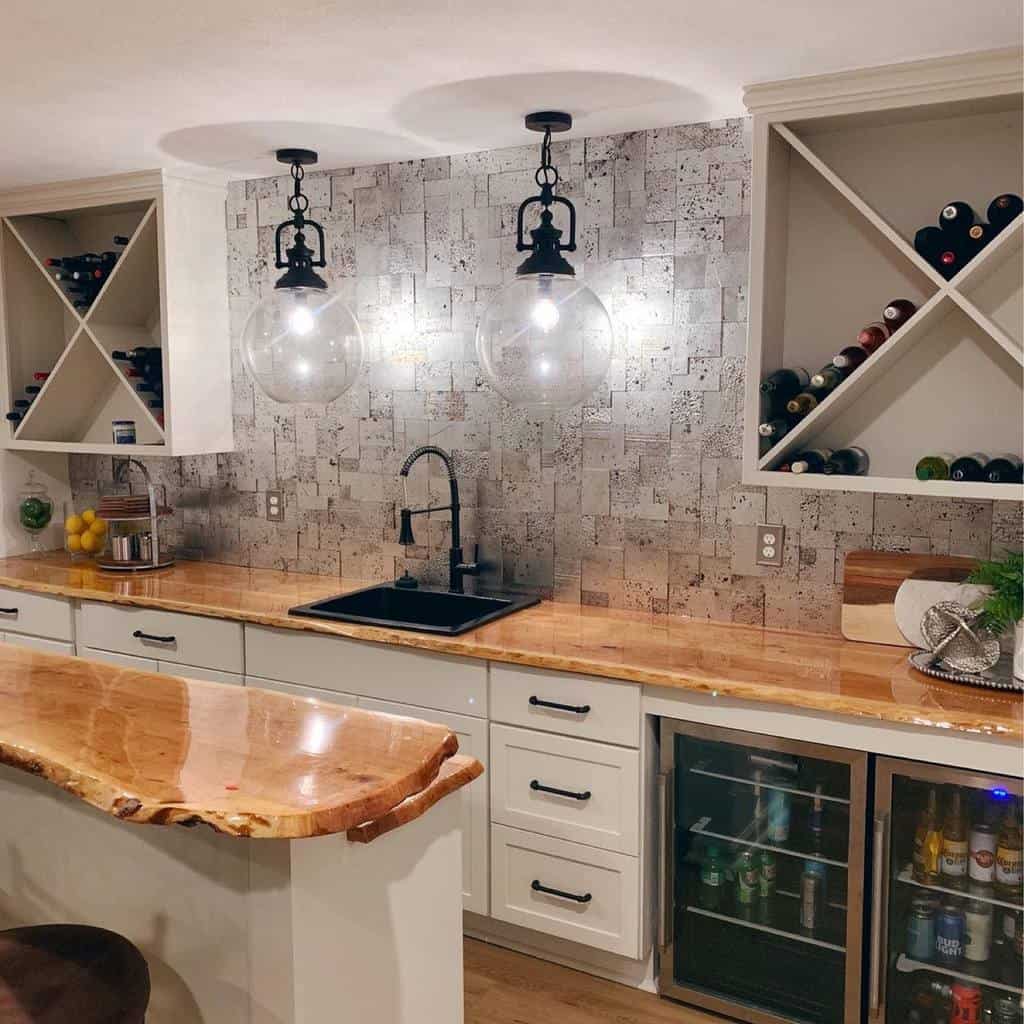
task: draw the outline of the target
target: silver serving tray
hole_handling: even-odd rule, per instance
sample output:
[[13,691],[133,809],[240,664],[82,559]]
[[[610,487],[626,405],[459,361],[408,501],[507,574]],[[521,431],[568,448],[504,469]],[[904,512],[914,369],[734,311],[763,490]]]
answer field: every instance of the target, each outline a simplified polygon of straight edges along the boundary
[[990,669],[976,674],[964,672],[949,668],[940,660],[936,660],[930,651],[914,651],[908,659],[912,667],[926,675],[947,681],[985,688],[1012,691],[1024,691],[1024,683],[1014,677],[1012,671],[1012,654],[1000,654],[999,661]]

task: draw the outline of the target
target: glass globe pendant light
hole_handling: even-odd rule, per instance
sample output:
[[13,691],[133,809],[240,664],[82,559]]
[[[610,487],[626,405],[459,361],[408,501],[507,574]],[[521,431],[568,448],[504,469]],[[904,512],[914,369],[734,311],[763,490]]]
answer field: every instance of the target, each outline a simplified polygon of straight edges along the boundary
[[[315,151],[289,148],[276,151],[278,161],[290,164],[295,188],[287,203],[293,217],[277,226],[275,238],[275,268],[285,270],[271,293],[254,306],[243,329],[241,349],[245,366],[258,387],[272,400],[282,403],[329,403],[348,390],[358,377],[364,356],[362,332],[355,316],[338,294],[333,294],[315,269],[326,267],[324,230],[321,225],[304,217],[310,202],[300,189],[305,166],[318,162]],[[307,246],[305,230],[312,228],[317,236],[319,255]],[[295,230],[291,246],[282,258],[283,235],[287,228]]]
[[[614,337],[610,317],[603,303],[591,289],[575,279],[575,270],[561,254],[576,251],[576,211],[569,199],[553,194],[560,177],[551,162],[551,133],[567,131],[573,125],[570,114],[559,112],[540,112],[526,116],[526,128],[543,133],[541,164],[535,175],[540,194],[526,199],[519,207],[517,221],[517,251],[531,253],[516,270],[516,277],[495,296],[480,318],[476,338],[476,349],[483,376],[510,403],[540,412],[573,407],[592,395],[606,378],[613,353]],[[561,242],[563,232],[553,226],[552,206],[561,204],[569,211],[569,241]],[[530,232],[532,242],[524,243],[524,216],[532,204],[541,206],[540,225]]]

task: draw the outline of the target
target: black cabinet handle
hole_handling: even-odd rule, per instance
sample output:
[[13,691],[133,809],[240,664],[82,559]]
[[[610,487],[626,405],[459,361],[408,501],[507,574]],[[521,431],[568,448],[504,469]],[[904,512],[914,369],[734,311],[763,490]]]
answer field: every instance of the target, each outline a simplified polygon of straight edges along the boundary
[[535,779],[531,781],[530,786],[531,790],[574,799],[580,801],[585,801],[590,799],[592,794],[590,790],[577,792],[546,786]]
[[176,642],[176,636],[172,635],[166,636],[152,635],[136,629],[132,634],[133,637],[138,639],[167,644]]
[[547,701],[535,696],[531,696],[528,703],[532,706],[541,707],[570,712],[575,714],[584,715],[589,713],[591,709],[590,704],[580,705],[570,705],[554,702]]
[[544,886],[540,881],[535,879],[531,882],[531,887],[534,891],[570,900],[582,904],[589,903],[592,899],[592,894],[588,892],[581,895],[572,893],[557,889]]
[[18,614],[19,610],[17,607],[11,607],[7,608],[0,608],[0,613],[10,615],[14,615]]

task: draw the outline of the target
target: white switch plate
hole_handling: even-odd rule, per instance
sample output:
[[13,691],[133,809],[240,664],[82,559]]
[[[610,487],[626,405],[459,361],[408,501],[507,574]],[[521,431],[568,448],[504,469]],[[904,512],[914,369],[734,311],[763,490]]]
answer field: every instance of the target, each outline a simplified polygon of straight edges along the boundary
[[781,567],[783,563],[783,557],[785,533],[785,527],[781,525],[758,524],[757,529],[755,561],[758,565]]
[[284,521],[284,503],[283,492],[279,490],[266,491],[266,516],[267,520],[275,522],[280,522]]

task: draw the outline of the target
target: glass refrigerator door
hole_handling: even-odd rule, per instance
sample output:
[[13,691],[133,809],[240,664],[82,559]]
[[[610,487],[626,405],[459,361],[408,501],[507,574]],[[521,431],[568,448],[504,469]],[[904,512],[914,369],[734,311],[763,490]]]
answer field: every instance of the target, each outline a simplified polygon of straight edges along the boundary
[[862,914],[866,754],[663,720],[661,746],[666,818],[660,984],[662,994],[757,1024],[787,1020],[820,1024],[854,1024],[861,1019]]
[[873,896],[872,955],[869,1008],[871,1024],[1020,1024],[1022,991],[1022,917],[1024,910],[1021,887],[1021,780],[996,776],[983,776],[915,762],[879,759],[876,774],[875,873]]

